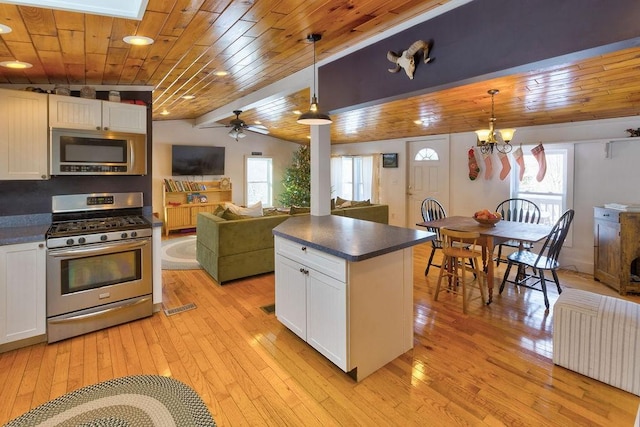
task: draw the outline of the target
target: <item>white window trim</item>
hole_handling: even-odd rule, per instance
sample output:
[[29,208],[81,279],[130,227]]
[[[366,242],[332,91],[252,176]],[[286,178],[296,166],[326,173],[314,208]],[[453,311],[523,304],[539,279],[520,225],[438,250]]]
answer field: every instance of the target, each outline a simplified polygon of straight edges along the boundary
[[[573,209],[574,203],[574,144],[558,143],[544,144],[545,154],[561,150],[566,151],[565,179],[564,183],[566,188],[564,190],[565,196],[563,200],[562,213],[569,209]],[[519,170],[517,164],[513,160],[511,175],[510,193],[512,198],[518,196],[517,188],[519,183]],[[569,247],[573,247],[573,225],[570,229],[563,246]],[[527,146],[522,146],[522,149],[525,154],[531,154],[530,150],[538,144]]]
[[271,173],[269,177],[270,182],[268,182],[269,190],[269,196],[270,200],[267,204],[263,202],[263,207],[273,207],[274,198],[273,179],[273,164],[274,160],[273,157],[261,155],[262,156],[245,156],[245,160],[244,162],[245,166],[244,183],[245,190],[244,199],[247,205],[249,205],[249,193],[248,168],[249,168],[248,164],[251,159],[270,160],[271,162]]

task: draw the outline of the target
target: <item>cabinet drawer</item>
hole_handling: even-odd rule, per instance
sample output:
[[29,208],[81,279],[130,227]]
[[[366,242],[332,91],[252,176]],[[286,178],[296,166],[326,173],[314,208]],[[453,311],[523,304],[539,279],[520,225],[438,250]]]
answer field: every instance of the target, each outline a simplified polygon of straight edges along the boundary
[[276,236],[275,241],[275,247],[276,253],[303,264],[308,267],[342,282],[346,282],[346,260],[310,247]]
[[620,211],[614,209],[610,209],[598,207],[594,207],[594,219],[599,220],[597,219],[615,222],[619,222],[619,217]]

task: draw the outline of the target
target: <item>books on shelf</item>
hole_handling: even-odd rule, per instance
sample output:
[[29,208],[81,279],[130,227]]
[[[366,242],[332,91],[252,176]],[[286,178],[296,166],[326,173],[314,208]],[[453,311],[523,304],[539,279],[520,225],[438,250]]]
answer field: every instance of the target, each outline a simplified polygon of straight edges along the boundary
[[165,192],[185,192],[205,190],[207,189],[205,184],[191,181],[177,180],[169,179],[165,178],[164,180]]
[[615,203],[611,202],[613,203],[605,203],[604,206],[605,208],[631,212],[640,212],[640,203]]

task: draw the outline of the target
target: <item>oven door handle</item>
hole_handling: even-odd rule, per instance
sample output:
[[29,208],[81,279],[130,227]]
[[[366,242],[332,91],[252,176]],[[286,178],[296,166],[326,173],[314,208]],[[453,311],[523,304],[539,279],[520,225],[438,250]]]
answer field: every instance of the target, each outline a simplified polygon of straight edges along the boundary
[[121,310],[129,308],[145,303],[149,301],[150,297],[145,297],[130,303],[117,306],[94,312],[85,314],[75,315],[69,317],[58,319],[48,319],[49,323],[54,324],[58,324],[69,323],[74,321],[96,317],[101,316]]
[[99,244],[99,246],[87,247],[82,247],[49,251],[48,255],[52,257],[63,258],[75,255],[87,255],[93,253],[101,253],[107,250],[128,250],[142,248],[150,243],[150,239],[144,238],[146,239],[129,242],[121,242],[110,244]]

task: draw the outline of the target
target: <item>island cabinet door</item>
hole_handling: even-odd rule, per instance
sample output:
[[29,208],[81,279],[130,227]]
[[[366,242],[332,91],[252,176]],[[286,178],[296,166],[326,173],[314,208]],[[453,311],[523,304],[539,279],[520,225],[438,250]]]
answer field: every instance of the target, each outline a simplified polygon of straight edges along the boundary
[[312,269],[308,269],[307,286],[307,342],[322,354],[344,371],[348,372],[347,343],[347,284]]
[[306,284],[307,278],[306,271],[300,264],[281,255],[276,255],[275,278],[275,311],[277,319],[301,338],[306,341],[307,335]]

